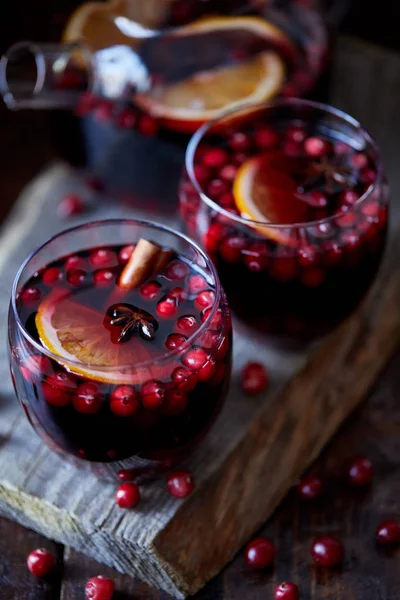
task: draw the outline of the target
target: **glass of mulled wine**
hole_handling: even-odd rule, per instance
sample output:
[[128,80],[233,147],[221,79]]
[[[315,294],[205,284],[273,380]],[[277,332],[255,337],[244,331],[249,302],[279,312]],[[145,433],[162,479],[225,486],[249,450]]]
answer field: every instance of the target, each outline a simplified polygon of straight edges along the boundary
[[375,278],[384,250],[387,232],[389,195],[379,149],[368,133],[355,119],[331,107],[304,100],[290,99],[267,106],[258,106],[246,112],[233,112],[201,128],[193,137],[188,147],[185,172],[180,185],[180,211],[187,233],[200,242],[215,264],[232,309],[247,324],[279,341],[288,340],[309,341],[330,332],[358,306]]
[[229,310],[213,264],[201,249],[187,238],[161,225],[131,220],[112,220],[87,224],[61,233],[33,252],[20,268],[13,287],[9,317],[9,340],[11,371],[16,393],[33,427],[52,449],[76,458],[92,462],[95,472],[107,477],[121,469],[132,469],[135,474],[150,474],[171,466],[186,456],[210,429],[221,409],[229,383],[231,367],[231,327]]

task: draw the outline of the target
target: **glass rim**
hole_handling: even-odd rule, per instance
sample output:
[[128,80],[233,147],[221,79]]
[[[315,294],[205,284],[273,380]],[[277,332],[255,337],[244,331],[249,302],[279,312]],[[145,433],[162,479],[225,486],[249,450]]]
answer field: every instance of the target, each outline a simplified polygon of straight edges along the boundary
[[[80,368],[87,367],[94,373],[110,372],[130,369],[132,373],[155,364],[166,362],[185,353],[202,333],[208,329],[209,325],[218,309],[222,294],[222,287],[215,266],[210,258],[199,245],[186,235],[162,224],[143,219],[132,219],[117,218],[92,221],[70,227],[50,237],[47,241],[33,249],[20,266],[14,279],[11,294],[11,307],[18,328],[30,344],[40,353],[64,366],[68,366]],[[120,225],[142,226],[168,233],[185,242],[197,252],[205,261],[206,267],[210,269],[214,282],[215,301],[212,309],[206,319],[194,333],[187,339],[183,345],[171,351],[167,351],[159,356],[152,359],[127,365],[123,364],[117,366],[97,366],[63,357],[49,350],[34,339],[28,331],[21,320],[16,304],[18,284],[25,269],[34,257],[53,242],[65,236],[77,231],[94,228],[105,225]]]
[[[381,151],[375,140],[359,121],[347,113],[330,105],[310,100],[294,98],[280,99],[272,103],[259,103],[246,106],[237,107],[231,110],[222,112],[214,119],[203,124],[192,136],[188,144],[185,155],[185,167],[190,180],[201,200],[214,210],[221,214],[228,219],[250,228],[289,229],[296,229],[312,227],[334,221],[361,204],[370,197],[382,180],[383,174],[383,168]],[[376,154],[376,178],[348,209],[343,208],[335,214],[319,219],[304,222],[290,223],[273,223],[266,221],[259,221],[234,214],[225,209],[215,202],[204,192],[202,187],[197,180],[194,173],[194,160],[196,151],[205,134],[213,127],[219,124],[225,119],[241,113],[251,115],[251,111],[274,109],[287,106],[292,107],[301,107],[324,111],[341,119],[353,127],[373,149]]]

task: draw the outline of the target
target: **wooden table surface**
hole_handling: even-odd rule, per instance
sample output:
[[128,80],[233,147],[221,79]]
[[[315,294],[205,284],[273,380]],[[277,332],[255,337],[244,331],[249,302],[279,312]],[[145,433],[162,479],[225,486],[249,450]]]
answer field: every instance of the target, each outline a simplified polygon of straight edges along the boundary
[[[400,405],[397,391],[400,386],[400,353],[398,351],[365,403],[341,430],[311,470],[323,477],[326,483],[326,494],[317,504],[309,505],[299,501],[294,490],[290,493],[271,519],[259,533],[270,538],[276,545],[277,559],[273,569],[255,573],[246,568],[241,553],[221,574],[196,596],[196,600],[257,600],[273,598],[273,589],[279,581],[292,580],[299,584],[302,599],[363,600],[400,600],[400,572],[398,565],[400,550],[383,551],[375,546],[374,531],[380,520],[400,517],[398,501],[400,494]],[[118,600],[167,600],[168,596],[120,574],[4,519],[0,523],[0,600],[78,600],[84,597],[83,588],[85,580],[100,573],[111,576],[116,582]],[[0,108],[1,143],[0,148],[0,220],[4,218],[17,195],[30,178],[54,155],[46,130],[44,117],[39,114],[10,114]],[[308,551],[313,539],[326,532],[333,533],[342,539],[347,552],[342,568],[335,570],[318,570],[312,566]],[[348,458],[359,454],[369,456],[375,464],[376,476],[373,485],[365,490],[354,491],[344,482],[343,473]],[[38,582],[26,569],[26,556],[33,549],[43,545],[57,555],[59,569],[50,581]],[[397,68],[387,89],[378,91],[384,96],[399,89],[400,73]],[[391,138],[386,147],[393,152],[397,139]],[[370,105],[368,111],[377,113],[380,107]],[[360,111],[367,110],[360,98]],[[371,94],[371,101],[380,95]]]

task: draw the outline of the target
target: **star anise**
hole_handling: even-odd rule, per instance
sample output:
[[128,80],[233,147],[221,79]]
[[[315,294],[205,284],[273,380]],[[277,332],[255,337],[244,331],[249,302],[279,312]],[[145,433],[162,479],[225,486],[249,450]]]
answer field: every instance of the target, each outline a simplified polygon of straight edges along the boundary
[[357,184],[357,177],[355,168],[348,164],[346,156],[337,156],[323,157],[312,162],[306,169],[306,177],[302,185],[298,188],[300,193],[306,193],[316,189],[332,194],[337,193],[345,189],[352,188]]
[[130,304],[123,303],[117,304],[110,307],[107,312],[107,316],[109,323],[112,327],[120,328],[119,334],[117,338],[118,342],[124,342],[129,340],[134,333],[138,333],[144,340],[153,340],[158,327],[158,322],[151,314]]

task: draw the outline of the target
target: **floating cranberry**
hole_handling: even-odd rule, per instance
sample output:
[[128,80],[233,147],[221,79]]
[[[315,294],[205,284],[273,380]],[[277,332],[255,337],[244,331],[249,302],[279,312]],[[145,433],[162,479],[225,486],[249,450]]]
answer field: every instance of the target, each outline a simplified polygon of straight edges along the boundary
[[153,118],[148,115],[142,114],[139,119],[138,129],[141,134],[147,137],[152,137],[156,136],[159,130],[159,125],[157,121]]
[[299,600],[300,597],[299,592],[297,585],[291,582],[284,582],[275,588],[274,595],[274,600]]
[[171,472],[168,476],[167,481],[167,488],[170,494],[175,497],[180,498],[185,498],[189,496],[193,491],[195,486],[194,481],[192,474],[189,471],[183,470]]
[[365,184],[369,186],[375,182],[377,175],[376,171],[371,168],[367,168],[361,171],[361,179]]
[[157,282],[148,282],[143,285],[140,289],[140,294],[145,298],[150,300],[156,298],[159,294],[161,289],[161,285]]
[[69,284],[77,287],[83,285],[83,283],[85,283],[87,277],[87,273],[85,271],[78,269],[74,269],[76,270],[71,270],[67,272],[67,281]]
[[267,389],[269,382],[268,374],[265,368],[261,363],[253,362],[249,362],[243,367],[241,374],[241,387],[244,393],[248,395],[255,395]]
[[194,294],[200,292],[208,287],[205,278],[201,275],[197,274],[190,277],[188,287],[189,287],[189,291]]
[[137,121],[137,117],[136,113],[132,109],[126,108],[117,114],[115,121],[118,126],[124,129],[133,129],[135,126]]
[[167,391],[165,399],[165,403],[163,406],[163,414],[170,416],[176,416],[182,413],[186,409],[188,402],[188,398],[186,392],[179,388],[175,388]]
[[310,192],[305,196],[305,201],[311,206],[315,208],[324,208],[328,205],[328,201],[327,196],[320,191],[318,190],[314,190]]
[[351,150],[351,147],[347,144],[345,142],[339,141],[334,144],[334,151],[335,155],[339,155],[343,156],[349,154]]
[[245,559],[247,564],[254,569],[262,569],[272,564],[275,558],[275,548],[271,541],[266,538],[259,537],[251,541],[247,546],[245,550]]
[[35,287],[27,287],[22,291],[21,295],[21,299],[24,304],[28,306],[31,306],[37,303],[41,297],[41,293],[39,289]]
[[363,202],[361,209],[362,214],[367,217],[369,221],[377,219],[379,215],[381,206],[376,202],[372,201],[370,202]]
[[109,268],[113,266],[116,266],[117,262],[117,258],[115,252],[112,250],[104,248],[105,249],[99,249],[91,253],[89,257],[89,261],[94,268]]
[[355,153],[351,158],[351,164],[355,167],[361,170],[366,168],[368,165],[368,160],[367,156],[363,153]]
[[167,319],[174,317],[177,311],[177,302],[175,298],[167,297],[158,303],[156,309],[157,314],[161,317]]
[[77,387],[77,389],[73,401],[74,408],[79,412],[85,414],[95,414],[100,411],[102,404],[102,394],[99,387],[96,383],[86,382]]
[[20,370],[25,380],[26,380],[30,383],[34,383],[35,381],[39,380],[44,376],[51,372],[52,367],[51,362],[46,356],[40,355],[34,355],[26,358],[20,366]]
[[327,239],[332,237],[333,235],[333,231],[334,231],[331,224],[329,223],[318,223],[320,224],[313,226],[315,227],[310,228],[310,232],[315,238],[320,239]]
[[304,142],[304,149],[307,154],[311,157],[320,157],[326,154],[330,151],[331,145],[328,141],[319,137],[308,137]]
[[350,210],[342,214],[336,219],[336,223],[338,227],[343,228],[352,228],[356,226],[357,222],[357,215],[354,210]]
[[182,367],[178,367],[173,371],[172,376],[172,381],[178,385],[180,390],[187,393],[191,392],[196,386],[197,382],[197,375],[190,370],[186,368]]
[[198,380],[204,383],[212,379],[215,373],[216,369],[216,364],[215,360],[210,358],[200,369],[197,373]]
[[192,369],[193,371],[198,372],[205,365],[208,360],[208,355],[203,349],[199,348],[194,348],[187,352],[183,358],[184,365]]
[[81,270],[81,271],[85,269],[87,265],[85,259],[82,257],[77,255],[73,255],[68,258],[65,263],[65,269],[67,272],[72,270]]
[[138,410],[139,406],[138,396],[136,391],[132,386],[123,385],[114,389],[110,398],[110,407],[112,412],[119,417],[128,417],[134,414]]
[[229,185],[227,182],[220,179],[214,179],[209,182],[207,189],[207,193],[210,198],[214,199],[218,199],[229,191]]
[[68,194],[61,200],[59,204],[57,209],[59,217],[64,218],[69,218],[81,214],[85,211],[85,205],[81,198],[75,194]]
[[191,335],[197,330],[199,326],[196,319],[193,315],[185,315],[180,317],[177,322],[175,327],[178,332],[187,336]]
[[184,335],[176,334],[173,333],[168,336],[166,341],[165,344],[168,349],[172,351],[183,346],[187,340],[187,339]]
[[226,262],[232,263],[236,263],[240,261],[242,256],[242,253],[246,248],[248,244],[246,240],[242,237],[238,236],[233,236],[224,239],[220,246],[219,250],[222,257]]
[[323,488],[323,484],[320,478],[313,476],[315,477],[308,477],[299,482],[297,489],[299,495],[302,499],[307,500],[313,500],[321,495]]
[[[218,329],[221,327],[222,323],[222,312],[220,308],[218,308],[214,313],[209,323],[209,327],[210,327],[214,329]],[[214,307],[209,307],[203,311],[201,318],[203,323],[208,320],[211,314],[214,309]]]
[[137,505],[140,500],[140,493],[139,488],[137,484],[133,482],[126,482],[119,486],[116,492],[115,500],[119,507],[127,509],[133,508]]
[[43,283],[48,286],[52,286],[61,281],[63,277],[63,273],[62,272],[59,268],[55,267],[51,267],[45,271],[42,278]]
[[190,270],[187,264],[182,261],[178,260],[174,260],[168,264],[164,271],[164,276],[173,281],[178,280],[182,280],[186,278],[189,274]]
[[339,204],[342,205],[351,206],[358,200],[359,196],[359,195],[355,190],[349,189],[340,193],[339,198]]
[[307,245],[309,246],[303,246],[299,249],[298,254],[298,260],[300,265],[304,267],[308,267],[313,266],[319,262],[320,256],[317,246]]
[[103,269],[96,271],[93,275],[93,280],[95,284],[96,285],[100,287],[109,287],[113,285],[114,281],[114,274],[111,270],[107,269]]
[[27,566],[30,572],[36,577],[40,578],[45,577],[54,571],[55,565],[55,559],[51,552],[44,548],[38,548],[30,553],[27,558]]
[[130,469],[122,469],[117,472],[118,477],[121,481],[125,482],[129,482],[134,480],[135,478],[135,474],[134,470]]
[[221,338],[220,334],[218,331],[214,331],[210,329],[206,330],[201,336],[199,340],[199,343],[203,348],[208,349],[215,349],[219,343]]
[[324,254],[323,256],[325,264],[328,266],[334,266],[338,265],[341,260],[343,253],[342,248],[336,242],[328,241],[323,245]]
[[259,126],[254,134],[254,141],[256,145],[257,145],[259,149],[265,150],[273,148],[278,144],[279,140],[279,136],[278,132],[266,126]]
[[360,487],[365,486],[370,484],[373,478],[374,472],[373,466],[371,462],[368,458],[360,456],[353,459],[350,464],[348,470],[348,477],[349,481],[353,486]]
[[215,293],[211,290],[203,290],[205,291],[199,293],[194,300],[194,304],[196,308],[200,311],[213,305],[215,301]]
[[246,153],[242,152],[236,152],[233,158],[233,163],[238,166],[240,166],[245,162],[248,160],[248,156]]
[[220,169],[219,173],[219,177],[223,180],[227,181],[228,182],[233,182],[236,176],[238,170],[237,166],[231,164],[227,164]]
[[85,596],[87,600],[112,600],[114,592],[114,583],[112,580],[101,575],[99,575],[88,580],[85,585]]
[[122,248],[118,255],[118,259],[121,264],[126,264],[129,260],[131,257],[136,246],[132,244],[126,246]]
[[337,538],[330,536],[321,536],[314,541],[311,550],[311,554],[314,561],[317,565],[324,567],[333,567],[338,565],[343,560],[344,552],[343,545]]
[[235,151],[240,152],[246,152],[251,146],[251,141],[249,135],[243,132],[237,131],[232,134],[229,140],[229,144],[231,148]]
[[47,383],[57,389],[67,392],[71,393],[75,391],[77,387],[77,384],[74,376],[71,374],[64,371],[60,371],[52,374],[47,378]]
[[301,275],[301,280],[304,285],[308,287],[315,288],[319,286],[324,282],[325,278],[325,273],[323,269],[317,268],[308,268],[303,271]]
[[235,199],[232,193],[228,192],[224,194],[219,198],[219,205],[223,208],[227,210],[230,209],[235,208]]
[[388,520],[381,522],[376,531],[376,539],[380,544],[385,545],[394,545],[400,543],[400,522],[393,520]]
[[297,125],[299,126],[293,125],[288,128],[285,133],[285,138],[296,143],[303,143],[305,140],[307,136],[306,131],[303,126]]
[[182,301],[187,300],[187,293],[185,289],[181,287],[176,287],[167,291],[167,296],[171,298],[173,298],[178,302]]
[[141,386],[140,394],[141,402],[144,407],[149,410],[155,410],[159,408],[164,402],[165,394],[165,389],[162,383],[156,380],[149,380]]
[[70,393],[61,389],[58,387],[54,387],[45,381],[42,384],[42,393],[44,398],[46,402],[56,407],[63,407],[69,405],[71,402],[72,397]]
[[218,168],[222,166],[227,163],[228,159],[228,153],[224,149],[220,148],[211,148],[205,152],[202,160],[204,165],[211,168]]
[[211,176],[211,172],[210,169],[203,165],[195,165],[194,168],[194,176],[197,181],[200,185],[201,186],[210,180]]

